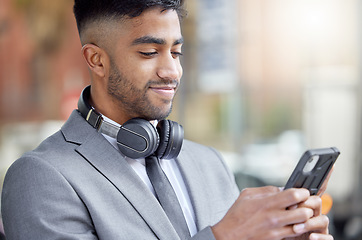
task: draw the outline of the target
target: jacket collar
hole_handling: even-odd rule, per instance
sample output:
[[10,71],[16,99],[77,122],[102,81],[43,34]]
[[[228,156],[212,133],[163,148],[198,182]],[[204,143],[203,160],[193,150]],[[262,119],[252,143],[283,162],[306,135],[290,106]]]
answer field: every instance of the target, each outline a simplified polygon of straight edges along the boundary
[[127,162],[123,156],[95,129],[89,124],[84,119],[77,110],[74,110],[68,120],[61,129],[66,141],[79,145],[75,150],[82,156],[95,168],[104,176],[105,180],[111,182],[126,199],[130,202],[145,221],[150,227],[159,239],[177,239],[177,235],[168,219],[157,200]]

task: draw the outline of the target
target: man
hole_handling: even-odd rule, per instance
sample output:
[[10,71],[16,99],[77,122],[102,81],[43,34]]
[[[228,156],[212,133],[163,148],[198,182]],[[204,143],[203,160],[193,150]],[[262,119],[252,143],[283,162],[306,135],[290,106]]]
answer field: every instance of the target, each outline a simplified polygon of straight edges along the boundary
[[85,89],[80,101],[79,111],[75,110],[60,131],[51,136],[32,152],[25,154],[10,167],[4,182],[2,198],[2,211],[7,239],[87,239],[119,240],[124,239],[259,239],[334,239],[328,232],[328,218],[321,215],[321,202],[319,197],[311,197],[306,189],[291,189],[283,191],[275,187],[267,187],[244,190],[239,194],[232,175],[227,169],[219,154],[215,150],[184,140],[180,154],[169,159],[158,159],[181,204],[183,218],[187,225],[187,237],[182,236],[161,202],[162,197],[151,180],[147,167],[148,161],[155,153],[151,153],[142,157],[131,157],[126,153],[130,147],[123,152],[117,141],[128,134],[119,130],[118,134],[110,133],[115,129],[123,129],[134,118],[142,118],[146,123],[164,120],[171,111],[172,101],[180,82],[182,71],[179,58],[183,41],[180,28],[180,19],[183,13],[181,0],[75,0],[74,10],[82,44],[82,54],[91,72],[91,87]]

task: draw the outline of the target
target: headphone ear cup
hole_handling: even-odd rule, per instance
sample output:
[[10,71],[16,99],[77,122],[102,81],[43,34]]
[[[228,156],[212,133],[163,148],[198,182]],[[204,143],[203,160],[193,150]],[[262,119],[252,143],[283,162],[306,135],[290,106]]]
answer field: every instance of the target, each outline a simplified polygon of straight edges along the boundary
[[159,145],[159,136],[156,129],[149,121],[139,118],[135,118],[131,119],[122,125],[117,135],[117,143],[120,151],[126,156],[134,159],[147,157],[151,155],[155,152]]
[[157,130],[160,137],[160,141],[159,146],[156,151],[156,155],[160,158],[167,159],[173,159],[177,157],[181,149],[183,141],[184,135],[183,127],[177,123],[173,121],[169,120],[162,120],[158,123],[157,128]]
[[169,120],[161,120],[157,125],[156,129],[157,129],[159,135],[160,141],[159,145],[155,153],[157,157],[162,158],[163,158],[164,155],[169,142],[170,136],[170,124]]

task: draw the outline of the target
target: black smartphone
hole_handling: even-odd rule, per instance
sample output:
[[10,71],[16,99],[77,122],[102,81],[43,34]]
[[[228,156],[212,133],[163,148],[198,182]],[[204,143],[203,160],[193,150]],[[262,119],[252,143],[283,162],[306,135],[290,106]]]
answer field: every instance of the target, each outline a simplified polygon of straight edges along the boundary
[[340,151],[335,147],[331,147],[329,148],[323,148],[307,150],[302,156],[299,161],[293,172],[285,185],[285,189],[292,188],[305,188],[309,190],[312,195],[316,195],[321,187],[325,179],[332,168],[340,153]]

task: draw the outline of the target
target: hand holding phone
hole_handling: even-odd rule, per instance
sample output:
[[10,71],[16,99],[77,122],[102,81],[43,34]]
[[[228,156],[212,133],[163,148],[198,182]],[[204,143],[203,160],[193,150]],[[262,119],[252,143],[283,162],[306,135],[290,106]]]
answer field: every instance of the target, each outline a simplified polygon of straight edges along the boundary
[[329,148],[313,149],[306,151],[302,156],[293,172],[285,185],[285,189],[292,188],[305,188],[309,190],[312,195],[316,195],[323,184],[324,180],[328,175],[339,155],[340,151],[335,147]]

